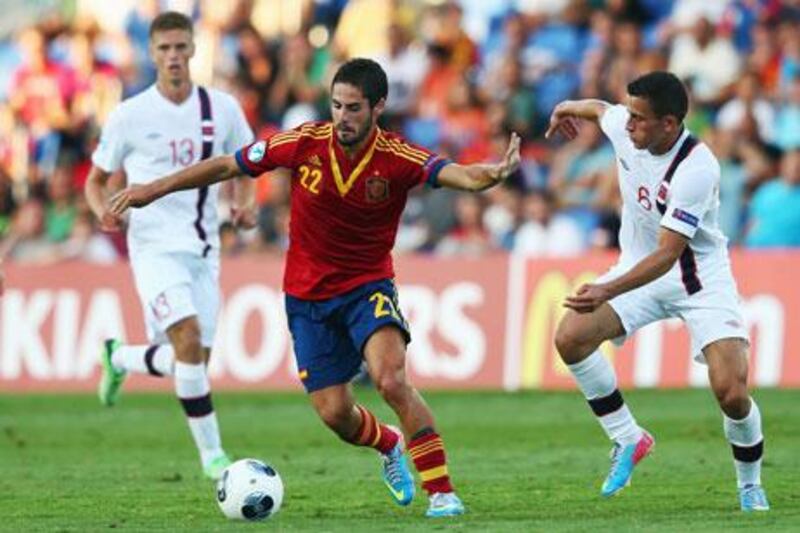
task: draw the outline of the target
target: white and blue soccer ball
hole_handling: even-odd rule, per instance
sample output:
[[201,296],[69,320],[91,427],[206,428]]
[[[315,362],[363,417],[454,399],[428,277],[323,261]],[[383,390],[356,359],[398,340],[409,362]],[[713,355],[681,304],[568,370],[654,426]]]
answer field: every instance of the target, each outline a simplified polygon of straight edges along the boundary
[[216,498],[220,509],[227,518],[235,520],[256,521],[263,520],[277,513],[282,505],[284,489],[281,477],[273,467],[262,461],[254,459],[241,459],[230,465],[223,473],[217,484]]

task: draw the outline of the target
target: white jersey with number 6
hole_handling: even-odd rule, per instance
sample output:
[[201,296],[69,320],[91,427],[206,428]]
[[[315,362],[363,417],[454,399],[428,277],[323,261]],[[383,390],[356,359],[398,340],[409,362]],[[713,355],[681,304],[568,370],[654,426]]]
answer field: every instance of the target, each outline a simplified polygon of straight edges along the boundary
[[[667,153],[658,156],[635,148],[626,130],[629,113],[625,107],[619,105],[607,108],[600,120],[601,127],[613,143],[617,158],[619,184],[623,203],[620,236],[621,255],[618,264],[597,280],[601,283],[619,277],[656,250],[662,228],[667,228],[688,237],[689,242],[680,258],[667,274],[647,284],[613,298],[608,302],[618,316],[626,334],[615,342],[620,342],[647,324],[670,317],[680,317],[689,329],[692,355],[700,362],[705,362],[703,348],[721,339],[734,338],[748,340],[748,331],[726,248],[727,241],[718,226],[720,165],[707,146],[689,137],[686,130]],[[671,180],[664,179],[671,167]],[[677,156],[681,153],[686,157],[682,160]]]
[[[689,132],[685,130],[673,147],[666,154],[654,155],[646,150],[639,150],[633,144],[626,129],[629,113],[624,105],[615,105],[606,109],[599,124],[612,143],[617,157],[618,180],[622,199],[622,224],[619,237],[621,250],[620,266],[628,269],[656,250],[660,231],[663,226],[690,238],[688,251],[666,276],[676,280],[686,280],[695,275],[701,283],[721,269],[726,271],[729,267],[727,240],[718,226],[720,166],[710,149],[703,143],[697,143],[682,162],[677,167],[669,184],[664,183],[663,179]],[[663,214],[658,208],[659,201],[667,206]]]

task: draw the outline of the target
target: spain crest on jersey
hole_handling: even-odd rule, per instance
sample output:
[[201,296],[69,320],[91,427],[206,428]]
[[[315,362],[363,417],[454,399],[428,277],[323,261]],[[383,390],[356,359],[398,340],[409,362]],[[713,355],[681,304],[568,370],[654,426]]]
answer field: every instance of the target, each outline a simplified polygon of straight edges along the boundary
[[378,176],[372,176],[367,179],[365,184],[366,200],[371,203],[377,203],[385,201],[389,196],[389,183],[388,179]]

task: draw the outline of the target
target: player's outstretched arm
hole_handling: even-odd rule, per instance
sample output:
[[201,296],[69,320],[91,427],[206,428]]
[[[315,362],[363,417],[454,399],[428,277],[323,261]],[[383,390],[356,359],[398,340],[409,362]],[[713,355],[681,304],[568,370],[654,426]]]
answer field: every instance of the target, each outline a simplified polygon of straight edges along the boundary
[[593,99],[584,99],[582,100],[569,100],[559,103],[554,109],[551,115],[550,120],[549,127],[545,134],[545,138],[549,138],[557,132],[559,132],[570,140],[578,134],[578,120],[587,120],[598,123],[607,109],[611,106],[609,103],[601,100]]
[[619,277],[602,284],[586,284],[581,286],[576,293],[566,299],[564,306],[580,313],[586,313],[591,312],[605,302],[617,296],[647,284],[659,278],[668,272],[678,260],[689,242],[689,238],[680,233],[667,228],[661,228],[658,246],[656,250],[644,258],[631,269]]
[[496,164],[483,164],[461,165],[453,163],[447,165],[442,168],[438,176],[438,184],[444,187],[468,191],[481,191],[492,187],[502,182],[517,170],[520,164],[520,138],[516,133],[512,133],[503,160]]
[[181,190],[199,188],[237,177],[241,172],[233,155],[223,155],[204,160],[175,173],[144,185],[137,185],[131,186],[117,193],[111,198],[109,210],[114,216],[121,216],[128,207],[142,207],[170,193]]

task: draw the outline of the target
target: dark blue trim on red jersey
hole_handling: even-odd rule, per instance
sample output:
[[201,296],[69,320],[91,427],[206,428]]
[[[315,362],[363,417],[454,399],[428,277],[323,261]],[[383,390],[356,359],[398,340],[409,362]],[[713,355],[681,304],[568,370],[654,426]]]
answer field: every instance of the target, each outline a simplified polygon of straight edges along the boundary
[[[441,186],[438,182],[438,176],[442,168],[447,165],[452,163],[452,160],[446,159],[434,154],[429,159],[425,164],[425,167],[431,166],[428,172],[428,176],[426,180],[427,185],[433,188],[440,188]],[[431,165],[431,161],[434,157],[435,159]]]
[[251,177],[256,177],[260,175],[257,171],[249,167],[245,158],[244,155],[245,150],[249,148],[252,145],[248,145],[248,146],[239,150],[235,151],[235,159],[238,166],[241,172]]

